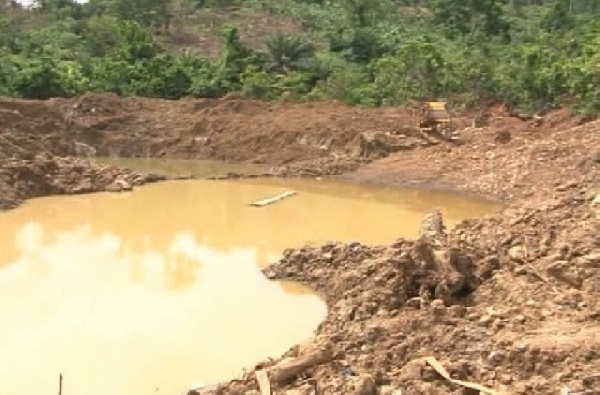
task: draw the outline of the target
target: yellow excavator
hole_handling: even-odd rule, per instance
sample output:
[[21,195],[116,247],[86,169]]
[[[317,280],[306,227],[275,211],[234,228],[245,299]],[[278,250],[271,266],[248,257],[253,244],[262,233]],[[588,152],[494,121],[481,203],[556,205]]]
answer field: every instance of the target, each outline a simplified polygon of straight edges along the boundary
[[454,131],[454,126],[451,112],[448,109],[448,105],[446,101],[442,99],[436,99],[432,100],[428,99],[416,99],[413,103],[417,127],[420,130],[431,132],[435,132],[445,138],[450,139],[453,137]]

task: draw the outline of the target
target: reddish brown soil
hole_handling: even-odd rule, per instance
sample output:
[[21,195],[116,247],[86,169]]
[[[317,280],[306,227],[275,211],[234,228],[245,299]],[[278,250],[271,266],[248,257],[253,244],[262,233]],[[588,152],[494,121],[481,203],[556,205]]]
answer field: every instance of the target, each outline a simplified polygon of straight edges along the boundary
[[396,185],[417,185],[451,187],[507,201],[511,201],[533,194],[550,197],[560,184],[571,182],[579,183],[582,177],[597,172],[597,165],[594,161],[594,154],[600,150],[600,121],[590,122],[579,126],[564,110],[547,115],[538,127],[534,121],[523,122],[515,118],[500,116],[491,120],[488,126],[477,128],[469,127],[459,132],[461,143],[456,146],[440,145],[396,153],[363,167],[357,172],[345,175],[341,178],[359,182],[369,182]]
[[132,171],[119,169],[93,164],[86,160],[69,157],[76,154],[77,150],[73,136],[73,127],[60,108],[49,102],[0,99],[0,210],[15,207],[28,198],[48,195],[81,193],[110,190],[114,191],[127,190],[134,186],[163,179],[159,176],[138,174]]
[[[420,299],[419,289],[423,285],[444,281],[445,274],[442,268],[426,266],[413,241],[399,240],[391,246],[333,245],[288,251],[283,260],[264,271],[272,278],[302,281],[325,294],[330,308],[328,317],[317,331],[315,343],[309,348],[331,349],[331,362],[305,370],[304,375],[285,387],[311,389],[315,386],[325,393],[376,394],[399,390],[411,394],[475,394],[443,379],[422,358],[433,356],[441,362],[454,378],[476,382],[509,394],[558,393],[564,387],[573,392],[599,389],[600,342],[598,321],[600,308],[600,214],[591,205],[595,194],[590,177],[555,193],[552,197],[518,204],[497,215],[480,220],[467,221],[449,234],[449,245],[461,253],[462,266],[466,267],[472,289],[459,289],[448,301]],[[226,387],[231,394],[254,387],[254,379],[250,374],[245,380]],[[293,349],[285,357],[299,356],[307,351]]]
[[52,107],[43,102],[14,100],[0,98],[0,158],[31,158],[40,153],[51,151],[58,154],[68,155],[74,153],[73,146],[68,135],[64,116],[60,110]]
[[196,15],[181,15],[174,20],[170,30],[158,37],[168,46],[179,49],[191,50],[211,59],[217,59],[222,52],[223,39],[220,30],[225,24],[234,24],[239,27],[242,43],[254,49],[263,49],[266,38],[276,32],[281,31],[296,35],[302,34],[302,30],[299,25],[284,17],[265,14],[251,9],[235,7],[226,7],[222,8],[205,8]]
[[[286,358],[306,358],[319,349],[327,350],[325,362],[303,369],[285,382],[273,382],[275,393],[368,394],[477,394],[442,377],[422,358],[435,357],[455,378],[476,382],[503,392],[520,394],[600,391],[600,195],[600,120],[581,125],[564,110],[545,114],[542,120],[525,121],[510,116],[501,108],[492,108],[487,126],[469,128],[471,117],[460,117],[459,143],[448,143],[410,128],[414,121],[407,110],[350,108],[338,103],[263,103],[232,96],[219,100],[164,101],[135,98],[122,99],[109,95],[85,95],[77,99],[42,102],[0,101],[0,195],[3,208],[30,196],[125,188],[148,179],[127,171],[95,167],[84,160],[55,158],[80,152],[76,141],[90,145],[103,155],[178,157],[266,163],[273,165],[272,175],[314,175],[347,173],[339,177],[353,182],[450,187],[503,200],[509,204],[503,213],[465,222],[438,239],[400,240],[390,246],[375,246],[331,244],[286,251],[284,258],[264,271],[269,278],[298,280],[323,293],[331,310],[312,341],[288,351]],[[197,392],[204,393],[255,394],[258,387],[253,371],[238,380]],[[258,364],[276,379],[280,359]]]
[[31,159],[0,159],[0,210],[13,208],[25,200],[31,198],[50,195],[77,194],[104,191],[112,191],[117,192],[129,190],[134,186],[165,179],[159,176],[139,174],[129,170],[118,169],[107,166],[93,164],[86,160],[74,158],[64,158],[49,156],[38,156]]
[[240,98],[234,94],[219,100],[192,100],[170,101],[133,98],[122,99],[112,95],[87,94],[76,100],[55,100],[51,105],[61,109],[72,125],[74,136],[77,140],[95,147],[98,151],[98,155],[130,157],[162,157],[200,159],[214,159],[239,162],[251,162],[278,165],[293,162],[329,158],[355,158],[372,155],[372,150],[363,150],[365,134],[405,133],[390,149],[408,149],[427,142],[430,138],[409,130],[411,120],[408,111],[400,109],[368,109],[352,108],[336,103],[292,103],[282,102],[268,103]]

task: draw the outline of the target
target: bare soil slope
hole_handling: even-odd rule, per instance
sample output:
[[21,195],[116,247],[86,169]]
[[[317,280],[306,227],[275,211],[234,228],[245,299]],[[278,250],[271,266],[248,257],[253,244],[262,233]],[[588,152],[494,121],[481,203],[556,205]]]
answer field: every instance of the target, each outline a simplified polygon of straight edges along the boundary
[[31,158],[39,153],[48,152],[65,155],[74,154],[74,146],[67,132],[65,117],[60,110],[40,101],[33,101],[6,99],[0,98],[0,158]]
[[128,190],[133,186],[159,180],[160,176],[138,174],[132,171],[95,165],[86,160],[72,157],[80,152],[72,133],[72,125],[61,110],[51,102],[0,99],[0,210],[15,207],[26,199],[46,195],[80,193],[109,190],[113,191]]
[[410,131],[411,117],[405,109],[365,109],[348,107],[342,104],[328,102],[314,103],[261,102],[242,98],[233,94],[218,100],[190,100],[170,101],[135,98],[121,98],[107,94],[87,94],[75,100],[57,100],[55,103],[76,127],[75,138],[96,148],[99,155],[130,157],[159,157],[211,159],[239,162],[251,162],[278,165],[293,162],[326,158],[380,156],[388,152],[377,152],[376,144],[368,148],[364,142],[372,139],[369,134],[402,134],[384,145],[384,150],[408,149],[429,142],[427,137]]
[[561,110],[549,114],[540,121],[522,121],[501,112],[491,119],[487,126],[463,128],[459,133],[461,144],[456,146],[440,145],[419,148],[406,152],[395,153],[384,159],[369,164],[354,173],[342,177],[355,181],[402,185],[418,185],[456,188],[502,200],[510,201],[534,194],[540,194],[548,197],[555,193],[555,188],[562,184],[577,183],[585,176],[597,173],[598,167],[595,156],[600,152],[600,120],[580,124],[579,120],[572,118],[567,111]]
[[168,32],[161,34],[158,38],[171,48],[182,50],[190,50],[210,59],[217,59],[222,51],[223,40],[220,30],[226,24],[234,24],[239,27],[241,42],[254,49],[263,49],[265,39],[270,35],[280,31],[298,35],[302,33],[301,26],[284,17],[272,15],[248,8],[232,7],[217,8],[204,8],[193,15],[182,15],[175,18]]

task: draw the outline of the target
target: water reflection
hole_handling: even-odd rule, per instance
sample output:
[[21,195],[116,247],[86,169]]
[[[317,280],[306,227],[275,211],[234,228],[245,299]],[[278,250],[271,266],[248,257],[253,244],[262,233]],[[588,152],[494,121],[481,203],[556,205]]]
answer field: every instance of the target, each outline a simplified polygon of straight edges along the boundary
[[[156,184],[125,194],[100,194],[36,199],[13,211],[0,213],[0,361],[0,388],[9,394],[50,393],[56,390],[59,371],[65,373],[66,394],[104,395],[121,394],[180,393],[194,381],[210,382],[233,378],[241,369],[269,356],[278,355],[309,336],[325,315],[325,305],[313,294],[297,284],[268,282],[258,268],[276,260],[285,248],[311,242],[320,243],[330,240],[384,243],[401,236],[414,236],[418,231],[421,216],[439,203],[451,222],[497,208],[476,200],[457,201],[440,199],[434,194],[389,196],[387,192],[332,185],[332,192],[323,193],[322,184],[296,183],[267,185],[239,182],[180,181]],[[298,195],[260,210],[247,204],[289,188],[301,191]]]
[[20,257],[0,272],[0,309],[3,313],[0,323],[0,377],[4,393],[23,393],[52,392],[56,388],[58,373],[63,371],[70,393],[103,394],[152,393],[158,385],[167,393],[180,393],[197,379],[208,382],[234,376],[244,366],[250,366],[259,359],[280,353],[295,342],[305,339],[326,313],[323,305],[314,295],[293,296],[284,292],[279,284],[267,281],[256,268],[257,252],[252,248],[235,248],[221,252],[198,242],[191,233],[180,233],[173,236],[165,253],[150,248],[134,251],[127,247],[118,235],[106,233],[98,234],[89,226],[53,233],[40,223],[32,222],[22,226],[16,234],[16,244]]

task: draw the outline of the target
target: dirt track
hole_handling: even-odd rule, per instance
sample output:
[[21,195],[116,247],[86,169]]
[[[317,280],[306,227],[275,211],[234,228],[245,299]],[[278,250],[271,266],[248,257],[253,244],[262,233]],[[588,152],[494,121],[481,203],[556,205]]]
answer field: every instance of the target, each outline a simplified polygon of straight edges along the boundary
[[[401,109],[356,109],[333,103],[263,103],[231,97],[220,100],[170,102],[135,98],[119,99],[110,95],[87,95],[75,100],[52,100],[48,102],[0,101],[0,188],[3,207],[32,196],[122,188],[152,180],[128,171],[93,166],[81,159],[55,159],[81,152],[77,142],[91,145],[101,154],[213,159],[269,163],[276,175],[342,174],[344,180],[400,185],[442,186],[494,197],[510,204],[502,214],[465,222],[447,234],[438,232],[415,241],[399,240],[391,246],[331,245],[286,251],[284,259],[265,270],[266,276],[301,281],[325,293],[330,309],[313,342],[294,348],[285,356],[307,364],[316,355],[320,362],[283,381],[280,359],[257,365],[269,372],[277,393],[324,394],[393,394],[465,394],[474,393],[441,377],[423,358],[433,355],[455,378],[472,381],[510,393],[558,393],[563,387],[571,391],[600,391],[600,237],[599,162],[600,120],[580,125],[564,111],[547,114],[541,122],[520,120],[495,107],[489,125],[473,129],[468,116],[458,120],[463,126],[460,146],[412,131],[409,113]],[[206,388],[199,393],[252,393],[258,388],[253,371],[246,376],[219,388]]]

